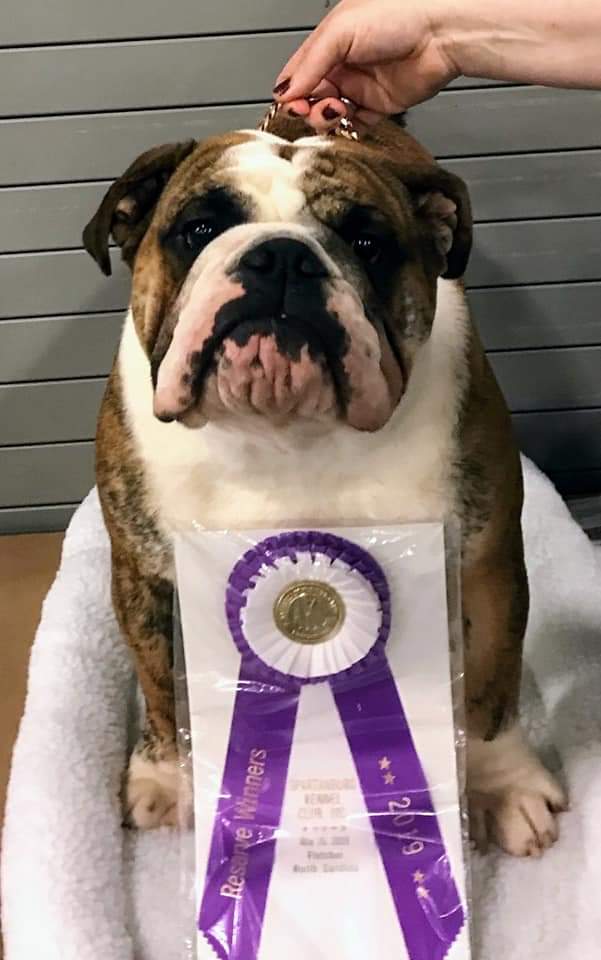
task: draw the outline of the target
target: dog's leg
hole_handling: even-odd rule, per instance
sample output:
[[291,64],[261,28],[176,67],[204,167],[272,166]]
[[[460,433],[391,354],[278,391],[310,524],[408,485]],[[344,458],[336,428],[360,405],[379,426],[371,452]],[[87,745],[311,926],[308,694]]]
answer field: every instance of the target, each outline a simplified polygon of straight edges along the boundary
[[146,716],[144,733],[131,758],[124,788],[124,802],[127,821],[139,829],[178,824],[178,801],[180,784],[175,733],[175,709],[172,670],[172,583],[160,577],[144,574],[135,563],[113,559],[113,588],[114,604],[122,631],[132,649],[139,682],[146,702]]
[[518,856],[540,856],[558,837],[557,813],[567,806],[563,791],[527,744],[519,727],[517,716],[521,671],[522,644],[528,613],[528,588],[519,529],[510,556],[493,563],[481,563],[463,572],[463,603],[466,650],[466,688],[468,743],[468,783],[472,837],[480,848],[485,847],[488,837],[495,840],[505,851]]

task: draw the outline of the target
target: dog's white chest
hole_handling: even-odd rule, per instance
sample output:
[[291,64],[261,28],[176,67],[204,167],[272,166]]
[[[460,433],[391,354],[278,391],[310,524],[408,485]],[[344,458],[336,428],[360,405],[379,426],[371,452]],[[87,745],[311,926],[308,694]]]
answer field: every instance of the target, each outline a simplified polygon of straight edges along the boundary
[[[437,519],[447,514],[453,500],[445,451],[437,456],[423,450],[404,461],[405,451],[382,465],[382,457],[358,450],[354,456],[349,449],[341,449],[332,442],[303,456],[286,455],[275,451],[258,450],[249,442],[241,452],[240,469],[230,472],[218,468],[200,452],[198,458],[180,462],[173,470],[166,470],[156,462],[151,464],[149,474],[153,495],[163,526],[173,531],[188,530],[193,526],[217,528],[393,522]],[[265,469],[264,459],[271,459],[272,471]],[[364,469],[357,469],[358,461]]]
[[441,281],[437,314],[432,337],[419,353],[405,397],[388,424],[375,434],[360,433],[342,425],[320,438],[307,439],[299,427],[279,433],[260,424],[248,429],[210,426],[193,431],[177,423],[163,424],[152,415],[152,393],[147,359],[138,341],[131,317],[127,319],[120,351],[120,365],[126,409],[139,452],[145,463],[151,504],[164,531],[170,533],[200,527],[217,529],[269,526],[381,523],[443,519],[455,508],[455,493],[452,471],[457,445],[457,414],[465,376],[465,303],[458,286]]

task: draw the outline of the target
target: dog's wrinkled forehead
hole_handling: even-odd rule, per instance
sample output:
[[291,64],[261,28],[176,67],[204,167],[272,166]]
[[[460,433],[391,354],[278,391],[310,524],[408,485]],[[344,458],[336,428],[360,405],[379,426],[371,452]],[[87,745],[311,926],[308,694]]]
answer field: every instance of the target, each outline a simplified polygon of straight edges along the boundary
[[215,168],[214,179],[222,179],[224,186],[231,186],[251,201],[252,211],[257,219],[273,221],[291,221],[296,219],[307,205],[307,174],[318,165],[319,155],[331,149],[331,141],[323,137],[307,137],[293,144],[269,133],[256,132],[246,142],[227,148]]
[[333,138],[314,135],[300,138],[292,142],[275,135],[259,131],[240,131],[234,136],[217,137],[193,153],[167,186],[158,211],[159,220],[164,224],[174,219],[190,199],[221,189],[241,203],[250,221],[287,222],[307,222],[310,218],[329,222],[351,205],[358,203],[389,210],[390,191],[374,169],[370,178],[361,173],[365,162],[359,151],[352,152],[337,143]]

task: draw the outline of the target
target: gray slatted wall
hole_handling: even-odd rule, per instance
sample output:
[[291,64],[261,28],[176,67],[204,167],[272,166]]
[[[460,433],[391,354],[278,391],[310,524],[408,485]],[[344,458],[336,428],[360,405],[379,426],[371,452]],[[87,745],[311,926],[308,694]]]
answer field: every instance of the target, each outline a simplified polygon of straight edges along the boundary
[[[169,6],[161,0],[29,0],[4,0],[0,71],[0,532],[61,528],[92,483],[95,416],[116,343],[128,290],[128,274],[115,258],[114,278],[107,282],[81,249],[81,230],[109,183],[139,152],[156,143],[255,124],[264,109],[275,72],[327,6],[325,0],[184,0]],[[477,219],[476,246],[468,277],[472,307],[511,409],[521,444],[566,492],[601,489],[601,93],[556,91],[463,81],[413,113],[411,126],[418,136],[470,185]]]

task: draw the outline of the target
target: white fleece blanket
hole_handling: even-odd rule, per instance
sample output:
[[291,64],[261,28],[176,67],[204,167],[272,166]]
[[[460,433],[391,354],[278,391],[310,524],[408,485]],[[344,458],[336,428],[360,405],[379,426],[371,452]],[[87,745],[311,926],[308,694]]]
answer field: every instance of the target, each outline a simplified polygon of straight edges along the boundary
[[[27,703],[14,756],[6,816],[2,881],[6,960],[183,960],[190,919],[189,891],[180,888],[178,839],[169,831],[136,834],[122,831],[117,793],[126,754],[133,685],[130,660],[116,629],[110,604],[108,543],[94,491],[76,513],[66,537],[60,571],[46,601],[32,656]],[[517,861],[496,852],[473,858],[473,923],[476,960],[591,960],[599,954],[601,867],[601,553],[575,524],[553,486],[526,461],[525,537],[532,596],[523,697],[524,717],[537,743],[569,785],[573,809],[562,818],[561,841],[540,861]]]

